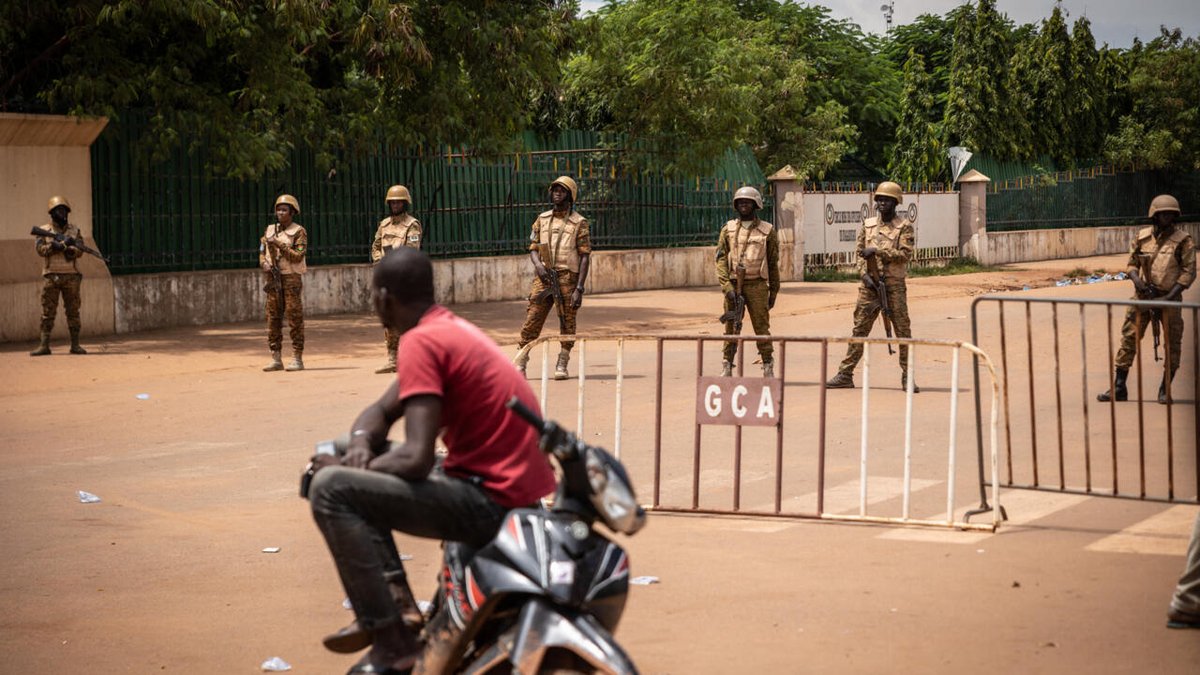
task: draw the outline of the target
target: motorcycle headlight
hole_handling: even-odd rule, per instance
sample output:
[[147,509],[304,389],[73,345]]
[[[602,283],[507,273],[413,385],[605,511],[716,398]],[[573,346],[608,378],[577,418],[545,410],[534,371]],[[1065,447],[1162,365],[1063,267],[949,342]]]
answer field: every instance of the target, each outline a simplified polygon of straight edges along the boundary
[[589,447],[585,463],[591,491],[591,501],[608,527],[615,531],[627,534],[633,534],[641,528],[645,519],[645,513],[638,504],[632,487],[620,463],[598,448]]

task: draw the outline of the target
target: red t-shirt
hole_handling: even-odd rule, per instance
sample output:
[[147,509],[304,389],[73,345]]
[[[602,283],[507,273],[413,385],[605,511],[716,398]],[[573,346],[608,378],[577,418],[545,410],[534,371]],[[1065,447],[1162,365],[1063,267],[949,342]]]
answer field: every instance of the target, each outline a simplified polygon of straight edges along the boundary
[[495,343],[474,325],[436,303],[425,313],[416,326],[401,336],[397,354],[397,373],[400,400],[419,395],[435,395],[442,399],[441,423],[448,452],[443,464],[445,474],[459,477],[476,476],[482,479],[484,488],[497,503],[510,508],[531,504],[554,490],[556,481],[548,460],[537,446],[539,434],[534,428],[506,407],[505,403],[514,395],[532,410],[539,411],[532,389]]

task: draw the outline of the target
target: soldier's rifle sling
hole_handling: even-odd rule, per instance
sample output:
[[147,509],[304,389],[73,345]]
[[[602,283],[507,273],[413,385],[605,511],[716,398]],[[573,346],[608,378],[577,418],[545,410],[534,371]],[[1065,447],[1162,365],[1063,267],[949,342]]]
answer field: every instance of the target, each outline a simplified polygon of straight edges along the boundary
[[50,238],[66,246],[75,248],[80,251],[94,256],[108,263],[109,259],[104,256],[96,250],[84,244],[80,238],[68,237],[64,234],[55,232],[38,227],[33,227],[31,231],[31,235]]
[[[867,256],[868,275],[874,285],[874,289],[879,299],[881,310],[881,315],[886,335],[889,339],[893,337],[892,316],[892,309],[889,303],[886,283],[879,271],[876,255]],[[887,345],[889,355],[895,354],[890,341]]]

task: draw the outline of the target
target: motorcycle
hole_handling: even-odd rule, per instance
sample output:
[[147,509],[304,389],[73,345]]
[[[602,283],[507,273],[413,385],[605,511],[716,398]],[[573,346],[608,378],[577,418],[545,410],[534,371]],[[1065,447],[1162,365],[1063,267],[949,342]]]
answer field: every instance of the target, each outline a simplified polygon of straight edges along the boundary
[[613,637],[627,598],[630,570],[627,552],[597,529],[597,520],[614,532],[633,535],[644,526],[646,515],[636,500],[632,484],[623,465],[603,448],[588,445],[553,421],[544,420],[513,397],[506,405],[540,431],[539,448],[554,458],[560,469],[559,483],[551,505],[510,510],[492,541],[478,550],[459,542],[445,542],[437,592],[424,614],[423,651],[412,673],[521,673],[562,672],[636,674],[636,666]]

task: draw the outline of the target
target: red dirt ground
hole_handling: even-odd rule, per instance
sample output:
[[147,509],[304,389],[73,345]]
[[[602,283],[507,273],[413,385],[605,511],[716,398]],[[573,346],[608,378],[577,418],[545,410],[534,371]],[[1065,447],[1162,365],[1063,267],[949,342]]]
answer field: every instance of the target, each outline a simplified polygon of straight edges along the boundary
[[[0,434],[6,454],[0,474],[3,556],[0,560],[0,671],[8,673],[254,673],[272,655],[286,659],[297,673],[342,673],[354,659],[323,651],[319,638],[350,619],[328,555],[295,486],[314,441],[343,431],[362,407],[381,393],[387,380],[370,372],[383,361],[382,332],[370,316],[346,315],[308,320],[307,372],[263,374],[265,333],[257,323],[175,329],[89,340],[87,357],[70,357],[59,343],[52,357],[29,358],[29,344],[1,345]],[[636,575],[654,575],[660,583],[634,587],[617,637],[645,673],[998,672],[1196,673],[1200,662],[1200,632],[1165,629],[1166,605],[1181,568],[1194,506],[1009,492],[1010,521],[995,535],[793,520],[655,515],[639,535],[625,540]],[[1128,298],[1128,282],[1039,290],[1076,267],[1120,269],[1120,256],[1027,265],[994,273],[911,280],[910,305],[917,334],[968,340],[970,300],[982,292],[1033,287],[1043,295]],[[589,296],[581,313],[581,331],[719,333],[714,288]],[[787,283],[772,319],[775,334],[847,335],[854,285]],[[454,307],[510,348],[524,312],[521,302]],[[398,537],[418,597],[433,592],[438,543]],[[649,447],[627,439],[623,454],[648,502]],[[858,394],[831,391],[839,421],[857,433]],[[626,430],[653,426],[653,407],[632,403],[623,410]],[[856,445],[831,465],[832,477],[856,476]],[[575,380],[557,384],[551,415],[575,395]],[[873,407],[903,412],[900,392],[882,392]],[[588,430],[605,427],[612,413],[589,412]],[[787,379],[811,383],[818,376],[795,365]],[[895,387],[896,366],[884,364],[883,386]],[[79,504],[76,489],[98,494],[99,504]],[[942,429],[945,420],[918,418],[918,428]],[[937,401],[937,375],[930,373],[931,390],[922,401]],[[1176,415],[1190,420],[1195,406],[1181,404]],[[1194,401],[1194,383],[1185,383],[1187,403]],[[1133,544],[1111,545],[1123,531]],[[1176,440],[1188,453],[1194,438]]]

